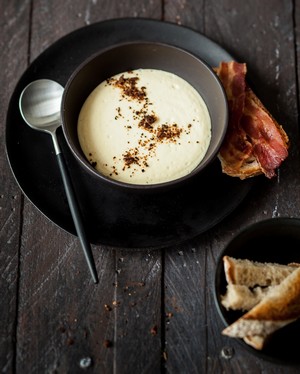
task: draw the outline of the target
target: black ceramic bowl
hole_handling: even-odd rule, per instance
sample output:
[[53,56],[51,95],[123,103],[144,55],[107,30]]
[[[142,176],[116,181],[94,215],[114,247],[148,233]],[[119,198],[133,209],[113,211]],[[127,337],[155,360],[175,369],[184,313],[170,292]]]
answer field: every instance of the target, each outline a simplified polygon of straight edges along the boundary
[[[235,258],[246,259],[262,262],[274,262],[282,264],[287,264],[293,262],[300,263],[300,219],[294,218],[280,218],[267,219],[251,225],[243,230],[232,240],[228,244],[220,255],[217,264],[216,269],[214,289],[214,296],[217,309],[225,327],[237,320],[244,313],[237,311],[228,311],[221,305],[221,295],[225,294],[227,282],[226,281],[223,266],[223,256],[227,255]],[[228,338],[224,336],[224,339],[232,339],[236,340],[253,353],[261,357],[272,361],[289,364],[300,364],[299,346],[296,341],[300,335],[300,320],[299,320],[275,332],[264,349],[259,351],[249,346],[241,339]]]
[[[101,181],[126,188],[144,190],[153,190],[173,186],[190,179],[205,168],[215,159],[227,129],[228,116],[227,99],[223,88],[219,80],[213,71],[206,63],[190,53],[174,46],[150,42],[133,42],[115,46],[101,51],[89,58],[76,69],[67,82],[62,101],[62,111],[63,131],[69,147],[82,167]],[[103,81],[116,74],[140,68],[149,68],[163,70],[176,74],[191,84],[200,94],[206,103],[211,117],[212,135],[208,151],[199,165],[188,175],[173,181],[156,184],[142,185],[119,182],[101,174],[88,162],[81,149],[77,134],[77,120],[82,106],[89,94]]]

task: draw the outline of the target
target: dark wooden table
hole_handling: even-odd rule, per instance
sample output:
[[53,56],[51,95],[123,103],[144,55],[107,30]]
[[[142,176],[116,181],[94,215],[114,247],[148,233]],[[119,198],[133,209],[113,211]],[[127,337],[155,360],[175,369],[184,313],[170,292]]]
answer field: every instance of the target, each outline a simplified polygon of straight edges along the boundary
[[[1,169],[0,202],[0,300],[0,367],[2,373],[79,373],[84,371],[98,373],[298,373],[300,367],[273,363],[255,356],[235,341],[221,335],[222,323],[215,308],[212,291],[215,265],[220,252],[232,237],[249,224],[269,217],[300,215],[300,170],[298,121],[299,111],[299,82],[300,2],[296,0],[254,0],[250,1],[230,0],[165,0],[137,1],[96,0],[92,1],[72,0],[2,0],[0,4],[1,81],[0,102]],[[100,281],[97,286],[92,283],[77,238],[63,230],[43,215],[22,193],[11,172],[5,151],[6,117],[10,98],[21,75],[37,57],[57,40],[74,30],[100,21],[124,17],[140,17],[166,21],[191,28],[207,36],[241,61],[246,62],[257,94],[276,119],[283,125],[292,141],[289,156],[274,179],[261,178],[240,205],[217,225],[199,236],[162,250],[131,250],[101,245],[92,245]]]

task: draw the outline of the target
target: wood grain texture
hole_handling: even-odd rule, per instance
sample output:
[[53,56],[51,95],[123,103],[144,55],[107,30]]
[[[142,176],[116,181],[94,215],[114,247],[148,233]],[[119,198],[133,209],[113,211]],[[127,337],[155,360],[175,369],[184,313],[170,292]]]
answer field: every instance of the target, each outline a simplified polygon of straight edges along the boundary
[[15,359],[15,340],[17,317],[18,283],[19,265],[19,245],[21,232],[20,228],[22,220],[22,209],[23,199],[10,171],[5,150],[5,129],[6,113],[9,103],[9,99],[18,78],[27,64],[28,37],[30,2],[26,0],[19,4],[9,1],[2,1],[0,5],[1,23],[1,32],[0,45],[1,49],[0,60],[0,79],[1,83],[0,98],[0,192],[0,286],[0,298],[1,302],[0,323],[0,371],[6,374],[13,371]]
[[204,28],[205,12],[204,14],[205,6],[205,1],[203,0],[196,1],[176,0],[164,0],[164,20],[181,25],[191,27],[197,30],[202,33],[204,33]]
[[115,372],[120,373],[156,373],[160,372],[161,362],[161,280],[162,276],[161,255],[160,251],[117,251],[116,272],[116,280],[117,284],[116,295],[117,302],[115,328]]
[[[295,373],[298,369],[272,364],[258,359],[241,348],[239,344],[231,339],[225,339],[220,333],[222,326],[214,305],[213,294],[213,270],[220,252],[235,233],[255,220],[284,215],[299,216],[299,183],[294,176],[295,170],[299,170],[299,158],[296,90],[296,80],[293,26],[293,1],[283,3],[279,1],[264,2],[256,1],[246,4],[239,1],[211,1],[199,6],[198,18],[188,13],[194,8],[183,1],[165,3],[165,19],[174,20],[174,14],[182,14],[185,20],[184,24],[201,32],[220,44],[238,59],[247,63],[249,70],[249,79],[260,98],[290,135],[291,145],[289,158],[279,171],[277,178],[271,181],[261,178],[244,203],[229,217],[216,227],[192,242],[167,253],[165,261],[165,309],[174,311],[173,317],[166,327],[166,344],[168,355],[166,366],[168,372],[195,373],[210,372],[242,373],[246,372],[257,373],[264,371],[269,373],[286,372]],[[180,308],[175,311],[171,304],[175,299]],[[179,10],[185,8],[184,16]]]
[[[300,0],[279,0],[242,2],[238,0],[171,0],[131,1],[101,0],[52,0],[11,1],[5,0],[0,3],[1,29],[0,80],[4,89],[0,91],[0,173],[2,182],[0,186],[0,291],[1,303],[0,334],[0,369],[5,373],[121,373],[242,373],[291,374],[299,372],[299,366],[277,365],[256,357],[244,349],[235,341],[220,334],[222,325],[214,305],[213,295],[214,271],[219,254],[231,238],[244,227],[253,222],[266,218],[286,215],[300,217],[299,112]],[[273,181],[259,177],[255,186],[240,206],[217,226],[197,238],[161,251],[132,251],[102,246],[92,246],[100,281],[98,285],[93,285],[77,238],[63,231],[41,214],[20,192],[8,166],[5,153],[5,117],[10,96],[19,78],[30,62],[57,40],[72,31],[98,21],[121,17],[144,17],[163,20],[192,28],[204,34],[221,45],[238,59],[247,63],[251,85],[274,116],[284,127],[291,139],[290,155]]]
[[[16,367],[18,372],[35,373],[48,372],[75,373],[81,370],[82,360],[91,360],[90,367],[94,372],[105,373],[120,372],[129,373],[138,368],[141,373],[160,368],[161,347],[160,342],[161,278],[160,253],[153,253],[148,256],[144,252],[124,253],[100,246],[94,246],[93,250],[99,275],[99,285],[93,286],[79,244],[78,239],[62,231],[40,214],[32,204],[25,199],[21,249],[21,270],[19,304],[19,322],[17,338],[17,356]],[[34,60],[38,55],[59,38],[80,27],[109,18],[143,16],[161,18],[161,4],[153,1],[147,5],[141,2],[79,1],[33,1],[30,47],[30,61]]]
[[31,60],[38,56],[44,50],[59,38],[74,30],[103,20],[126,17],[141,17],[161,19],[161,1],[157,0],[147,2],[135,0],[128,1],[90,0],[83,1],[77,0],[73,1],[69,0],[63,2],[56,0],[50,2],[47,0],[35,0],[33,9],[31,49]]

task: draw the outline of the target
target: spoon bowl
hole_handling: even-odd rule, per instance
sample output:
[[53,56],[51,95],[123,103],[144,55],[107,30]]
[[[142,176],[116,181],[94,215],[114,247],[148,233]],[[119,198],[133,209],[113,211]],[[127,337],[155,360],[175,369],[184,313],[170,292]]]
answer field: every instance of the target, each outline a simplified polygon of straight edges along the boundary
[[19,106],[22,117],[29,126],[37,130],[44,131],[48,133],[55,131],[61,125],[60,114],[60,109],[62,97],[64,89],[60,84],[54,81],[46,79],[41,79],[31,83],[22,91],[19,102]]
[[85,233],[82,219],[77,200],[69,174],[57,140],[56,133],[57,128],[61,126],[61,116],[60,112],[62,97],[64,89],[60,84],[54,81],[46,79],[41,79],[32,82],[23,89],[19,99],[19,107],[23,120],[33,129],[45,132],[51,135],[66,194],[74,224],[83,249],[86,260],[94,282],[97,283],[98,279],[95,265],[90,245],[88,241]]

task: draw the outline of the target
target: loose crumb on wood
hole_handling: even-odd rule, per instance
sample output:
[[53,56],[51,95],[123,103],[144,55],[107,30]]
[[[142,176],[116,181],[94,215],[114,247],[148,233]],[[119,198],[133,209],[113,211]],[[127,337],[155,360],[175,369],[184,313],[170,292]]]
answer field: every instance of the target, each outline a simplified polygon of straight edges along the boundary
[[157,325],[156,325],[152,327],[150,331],[153,336],[156,336],[158,331],[158,329]]
[[105,310],[110,311],[113,309],[107,304],[104,304],[104,306]]
[[112,342],[110,340],[106,339],[105,341],[104,339],[103,346],[107,348],[113,347],[112,346]]

